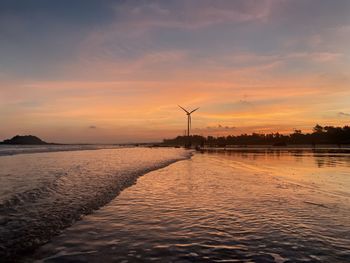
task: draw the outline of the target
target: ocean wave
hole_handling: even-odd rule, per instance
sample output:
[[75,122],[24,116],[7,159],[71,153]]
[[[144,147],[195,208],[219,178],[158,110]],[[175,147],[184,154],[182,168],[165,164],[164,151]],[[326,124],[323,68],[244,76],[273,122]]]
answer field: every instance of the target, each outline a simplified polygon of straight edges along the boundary
[[[0,179],[4,186],[12,186],[12,189],[22,189],[13,192],[11,195],[0,192],[0,258],[12,259],[16,255],[23,255],[30,252],[73,223],[84,215],[88,214],[109,202],[122,190],[135,183],[139,176],[148,172],[168,165],[176,161],[188,158],[192,154],[188,151],[176,149],[124,148],[126,149],[108,149],[97,151],[81,151],[28,155],[19,155],[8,160],[0,157],[0,166],[5,168],[0,171]],[[25,180],[30,187],[25,188],[17,187],[16,178],[18,182]],[[26,167],[27,162],[34,165],[30,167]]]

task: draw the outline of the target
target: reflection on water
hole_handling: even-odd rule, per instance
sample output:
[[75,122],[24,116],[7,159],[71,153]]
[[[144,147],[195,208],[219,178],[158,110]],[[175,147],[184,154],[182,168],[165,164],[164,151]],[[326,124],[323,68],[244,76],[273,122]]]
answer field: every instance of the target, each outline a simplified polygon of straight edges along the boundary
[[122,148],[122,146],[112,145],[53,145],[47,144],[49,145],[0,145],[0,156],[14,155],[21,154],[41,153],[48,152],[72,151],[90,150],[107,149]]
[[155,169],[163,167],[175,161],[190,157],[190,152],[180,149],[122,148],[118,149],[110,149],[56,152],[46,153],[22,154],[0,157],[0,261],[14,258],[25,253],[30,253],[33,249],[46,242],[64,228],[70,225],[83,215],[88,214],[113,199],[122,189],[133,184],[138,176]]
[[346,150],[342,152],[329,151],[325,149],[316,151],[309,149],[280,150],[262,149],[251,150],[225,151],[207,151],[208,154],[220,157],[230,158],[232,162],[236,166],[244,166],[251,170],[263,171],[269,174],[284,178],[286,180],[304,184],[304,186],[309,185],[318,186],[321,191],[326,191],[333,194],[338,193],[349,196],[350,192],[350,178],[349,174],[350,162],[350,153]]
[[129,262],[161,261],[166,262],[302,262],[346,262],[350,257],[350,184],[349,155],[305,152],[262,151],[258,152],[244,152],[232,151],[197,154],[190,160],[181,161],[159,170],[151,172],[140,178],[137,184],[125,190],[109,204],[63,232],[63,234],[41,248],[33,257],[48,262],[77,261],[100,262],[104,261]]

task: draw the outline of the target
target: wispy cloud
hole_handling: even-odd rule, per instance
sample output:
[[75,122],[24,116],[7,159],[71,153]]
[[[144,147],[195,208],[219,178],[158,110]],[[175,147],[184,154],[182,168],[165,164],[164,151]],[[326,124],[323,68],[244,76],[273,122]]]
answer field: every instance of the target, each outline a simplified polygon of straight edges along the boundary
[[337,114],[342,117],[350,117],[350,113],[340,112]]
[[253,21],[258,21],[266,19],[269,15],[274,5],[278,4],[279,1],[264,0],[258,1],[247,0],[243,1],[219,1],[216,3],[206,0],[200,2],[191,0],[187,1],[177,1],[169,5],[164,2],[145,2],[141,3],[135,7],[132,3],[127,2],[121,5],[119,4],[115,6],[116,13],[121,19],[123,26],[128,26],[137,29],[154,29],[155,27],[162,28],[170,28],[197,29],[217,24],[228,23],[239,23]]
[[193,127],[195,132],[221,134],[257,131],[290,131],[294,128],[306,129],[321,121],[328,124],[347,122],[350,73],[349,1],[326,1],[320,0],[300,1],[280,0],[194,1],[190,0],[168,1],[87,1],[78,0],[69,6],[41,1],[25,5],[8,2],[0,11],[0,110],[1,132],[14,133],[21,131],[25,133],[46,131],[47,140],[78,138],[99,141],[129,140],[132,136],[145,140],[181,134],[186,125],[186,121],[176,104],[201,108],[193,117]]

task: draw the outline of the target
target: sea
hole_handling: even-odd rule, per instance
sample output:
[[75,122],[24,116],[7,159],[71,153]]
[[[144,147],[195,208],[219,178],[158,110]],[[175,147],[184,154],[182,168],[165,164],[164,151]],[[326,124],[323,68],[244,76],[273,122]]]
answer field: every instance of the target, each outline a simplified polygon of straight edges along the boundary
[[349,262],[350,256],[350,153],[331,149],[296,149],[272,148],[193,151],[179,148],[164,148],[97,146],[86,146],[0,147],[0,262]]

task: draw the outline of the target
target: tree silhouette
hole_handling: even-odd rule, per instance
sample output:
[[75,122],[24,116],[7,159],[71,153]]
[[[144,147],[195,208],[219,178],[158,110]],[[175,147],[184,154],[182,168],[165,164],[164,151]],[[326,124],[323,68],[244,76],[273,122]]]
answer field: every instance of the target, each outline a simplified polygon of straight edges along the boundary
[[[192,135],[191,138],[192,145],[215,147],[224,147],[232,145],[237,145],[241,146],[250,145],[273,145],[278,146],[308,144],[314,145],[319,144],[335,144],[339,145],[344,144],[350,144],[350,126],[339,127],[327,126],[323,127],[317,123],[313,129],[312,133],[304,133],[300,130],[296,130],[292,133],[287,135],[276,133],[265,134],[253,133],[249,135],[248,134],[221,136],[220,137]],[[188,139],[187,136],[179,136],[173,139],[164,139],[163,144],[168,145],[185,145]]]

